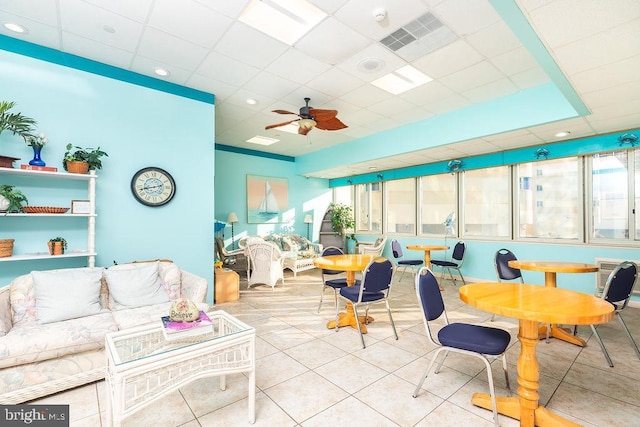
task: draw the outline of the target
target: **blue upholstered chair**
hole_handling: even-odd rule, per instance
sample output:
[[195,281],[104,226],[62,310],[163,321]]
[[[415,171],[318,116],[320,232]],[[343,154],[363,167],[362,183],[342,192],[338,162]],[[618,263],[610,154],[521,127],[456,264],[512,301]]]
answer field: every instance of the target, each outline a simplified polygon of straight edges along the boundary
[[[640,358],[640,351],[629,330],[623,318],[621,313],[627,305],[630,299],[635,286],[638,272],[638,268],[636,264],[630,261],[625,261],[618,265],[610,274],[605,284],[601,297],[612,304],[615,309],[615,316],[619,321],[632,345],[637,356]],[[594,325],[590,325],[593,333],[600,346],[610,368],[614,366],[601,338]]]
[[[509,267],[508,262],[517,260],[515,254],[508,249],[502,248],[497,251],[494,258],[494,266],[496,273],[498,282],[505,281],[519,280],[522,283],[524,283],[523,277],[520,269]],[[495,314],[491,318],[492,322],[495,318]],[[548,343],[548,336],[547,341]]]
[[448,272],[452,280],[455,284],[455,280],[452,274],[451,269],[455,269],[458,273],[462,279],[463,285],[466,284],[461,272],[461,268],[463,263],[464,256],[466,249],[466,244],[460,240],[455,246],[451,256],[450,260],[431,260],[431,265],[437,266],[441,268],[441,280],[444,276],[445,269]]
[[407,268],[411,268],[413,277],[415,278],[415,274],[417,270],[424,262],[422,259],[404,259],[403,251],[399,242],[395,238],[392,242],[392,252],[394,257],[397,261],[396,262],[398,268],[403,267],[402,275],[400,277],[399,281],[401,281],[405,272]]
[[[491,364],[487,356],[500,357],[502,361],[507,389],[510,394],[510,387],[507,368],[506,350],[510,342],[510,335],[507,331],[496,328],[464,323],[449,323],[447,316],[443,299],[436,278],[428,268],[424,267],[419,270],[415,280],[416,293],[422,312],[428,340],[437,348],[425,373],[419,382],[412,397],[416,397],[441,352],[445,353],[436,368],[434,373],[438,373],[450,351],[479,358],[484,362],[487,372],[495,426],[499,426]],[[437,340],[435,340],[430,327],[430,322],[436,320],[444,316],[445,326],[440,328],[437,334]]]
[[[339,294],[341,298],[348,302],[352,303],[355,317],[359,319],[358,311],[358,307],[365,305],[365,323],[368,316],[369,305],[376,303],[385,303],[396,340],[398,339],[397,333],[388,301],[394,270],[392,262],[385,258],[379,257],[371,260],[364,271],[360,285],[341,288]],[[359,320],[356,324],[361,338],[363,348],[366,347]],[[339,322],[338,315],[336,315],[336,324]]]
[[[322,269],[322,274],[323,286],[321,292],[321,296],[318,308],[318,314],[320,311],[325,289],[332,288],[334,292],[336,315],[338,314],[338,292],[340,288],[347,287],[346,275],[345,271]],[[321,256],[340,255],[344,254],[342,250],[334,246],[329,246],[324,248]],[[355,285],[359,285],[361,281],[357,278]],[[333,279],[329,279],[328,277],[334,277]],[[342,277],[335,277],[340,276]]]

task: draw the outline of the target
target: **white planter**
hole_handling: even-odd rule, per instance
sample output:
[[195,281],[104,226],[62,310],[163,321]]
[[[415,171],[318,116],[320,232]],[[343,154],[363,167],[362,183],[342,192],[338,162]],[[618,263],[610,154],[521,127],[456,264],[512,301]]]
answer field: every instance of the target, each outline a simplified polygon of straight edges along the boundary
[[5,196],[0,195],[0,212],[6,212],[8,209],[10,205],[10,204],[9,200],[4,197]]

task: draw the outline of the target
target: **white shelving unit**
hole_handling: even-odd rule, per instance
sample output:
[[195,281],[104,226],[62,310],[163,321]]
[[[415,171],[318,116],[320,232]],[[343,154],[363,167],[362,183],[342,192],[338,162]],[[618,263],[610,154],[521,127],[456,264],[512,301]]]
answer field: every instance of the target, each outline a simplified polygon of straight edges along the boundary
[[39,218],[43,217],[70,218],[87,217],[87,245],[86,249],[68,251],[61,255],[52,256],[47,252],[16,254],[10,257],[1,257],[0,262],[7,262],[33,260],[52,259],[83,257],[87,257],[87,264],[90,268],[95,266],[95,257],[97,254],[95,248],[95,222],[96,218],[95,207],[96,182],[97,176],[94,170],[85,175],[62,172],[55,172],[41,171],[7,168],[0,168],[0,175],[14,175],[27,177],[35,179],[43,179],[78,180],[87,182],[87,198],[90,204],[90,209],[88,214],[73,214],[69,213],[61,214],[38,214],[16,213],[0,213],[0,220],[5,221],[13,217],[24,217]]

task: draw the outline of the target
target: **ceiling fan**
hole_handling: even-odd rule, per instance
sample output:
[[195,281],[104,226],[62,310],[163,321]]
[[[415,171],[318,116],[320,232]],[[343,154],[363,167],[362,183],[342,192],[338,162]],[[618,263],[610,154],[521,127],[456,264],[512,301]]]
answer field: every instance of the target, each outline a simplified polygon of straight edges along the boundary
[[299,114],[284,110],[273,110],[273,112],[280,114],[296,114],[299,118],[280,123],[267,126],[264,129],[270,129],[280,127],[294,122],[298,122],[298,134],[307,135],[309,131],[315,127],[324,130],[340,130],[348,127],[337,118],[337,110],[317,109],[309,106],[310,98],[304,98],[306,105],[300,108]]

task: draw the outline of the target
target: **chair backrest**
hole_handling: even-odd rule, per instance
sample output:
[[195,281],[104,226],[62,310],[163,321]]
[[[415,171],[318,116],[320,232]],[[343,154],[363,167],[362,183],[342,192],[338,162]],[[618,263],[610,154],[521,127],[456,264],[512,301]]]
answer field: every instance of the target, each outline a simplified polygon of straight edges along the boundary
[[[610,274],[604,287],[602,298],[616,305],[618,310],[621,310],[626,307],[634,289],[637,277],[638,269],[637,265],[634,262],[626,261],[619,264]],[[619,305],[622,301],[621,307]]]
[[460,242],[456,243],[452,255],[452,259],[458,261],[459,264],[461,264],[463,260],[466,248],[466,244],[464,242],[460,241]]
[[382,257],[378,257],[371,260],[363,272],[359,301],[362,301],[362,297],[363,293],[372,292],[381,292],[390,289],[394,270],[392,261]]
[[399,242],[398,241],[394,239],[391,245],[394,258],[398,259],[403,257],[403,254],[401,246]]
[[263,242],[251,243],[248,244],[246,250],[253,266],[265,266],[274,261],[281,259],[281,252],[275,244],[269,242],[261,241]]
[[217,255],[220,260],[224,262],[224,261],[227,257],[226,252],[224,248],[224,243],[222,239],[217,237],[215,237],[215,246]]
[[[321,256],[342,255],[345,253],[339,248],[334,246],[329,246],[325,248],[324,248],[322,252]],[[336,270],[322,269],[322,274],[325,275],[334,275],[344,273],[344,271]]]
[[498,281],[503,280],[507,280],[522,279],[522,275],[520,269],[510,267],[508,264],[509,261],[513,261],[517,260],[516,256],[509,250],[504,248],[497,251],[495,255],[494,264],[498,279]]
[[446,316],[444,302],[436,277],[428,267],[422,267],[416,276],[415,281],[416,294],[418,298],[419,304],[422,310],[425,322],[426,322],[438,319],[444,312]]

